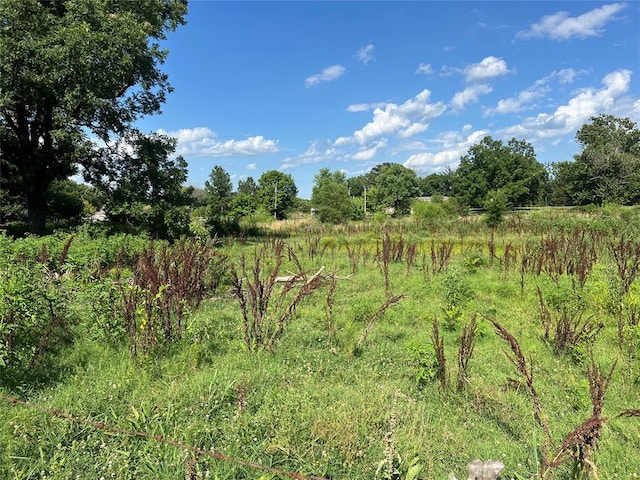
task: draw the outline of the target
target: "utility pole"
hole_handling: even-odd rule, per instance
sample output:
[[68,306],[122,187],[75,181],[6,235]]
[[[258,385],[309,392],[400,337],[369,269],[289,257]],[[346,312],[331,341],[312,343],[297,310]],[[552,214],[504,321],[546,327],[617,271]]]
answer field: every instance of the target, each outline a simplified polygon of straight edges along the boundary
[[367,210],[367,188],[365,184],[364,189],[364,215],[366,218]]
[[276,180],[274,191],[274,219],[277,220],[277,202],[278,184]]

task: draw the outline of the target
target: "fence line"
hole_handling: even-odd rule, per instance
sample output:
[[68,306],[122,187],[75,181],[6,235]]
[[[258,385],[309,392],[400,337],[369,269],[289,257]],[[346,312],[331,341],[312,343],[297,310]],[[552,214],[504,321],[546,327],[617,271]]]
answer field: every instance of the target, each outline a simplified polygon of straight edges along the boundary
[[174,446],[199,456],[207,456],[219,460],[280,475],[299,480],[330,480],[324,477],[309,475],[293,472],[285,471],[257,463],[234,458],[214,451],[205,450],[182,443],[175,440],[167,439],[161,436],[139,431],[135,431],[108,425],[103,422],[96,422],[86,419],[78,418],[57,409],[51,409],[37,405],[31,402],[0,394],[0,399],[5,401],[11,405],[22,405],[27,407],[71,422],[88,426],[100,430],[120,435],[124,435],[152,440],[162,444]]

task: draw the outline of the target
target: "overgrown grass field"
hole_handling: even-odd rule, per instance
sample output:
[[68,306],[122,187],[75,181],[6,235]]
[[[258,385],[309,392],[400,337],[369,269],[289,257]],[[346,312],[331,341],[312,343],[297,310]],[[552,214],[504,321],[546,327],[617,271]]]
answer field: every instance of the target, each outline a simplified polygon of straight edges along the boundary
[[188,240],[171,245],[126,235],[105,236],[98,227],[86,227],[73,234],[15,240],[0,236],[2,284],[0,302],[0,479],[176,479],[219,478],[444,479],[451,472],[464,479],[471,459],[498,460],[505,465],[501,478],[531,479],[578,478],[620,479],[640,477],[640,235],[640,215],[634,210],[593,212],[589,215],[547,212],[512,215],[494,230],[470,218],[416,225],[409,220],[354,224],[333,228],[307,222],[265,233],[265,237],[223,241]]

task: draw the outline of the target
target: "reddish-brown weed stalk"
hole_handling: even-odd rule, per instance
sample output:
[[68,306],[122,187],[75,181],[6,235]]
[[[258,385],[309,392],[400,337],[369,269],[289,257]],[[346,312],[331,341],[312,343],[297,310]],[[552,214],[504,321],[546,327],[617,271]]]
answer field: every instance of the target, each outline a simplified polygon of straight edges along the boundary
[[184,320],[188,311],[196,309],[207,293],[215,289],[223,272],[226,257],[215,253],[211,245],[194,240],[184,240],[173,247],[163,243],[159,248],[153,241],[144,248],[135,261],[132,279],[121,279],[122,269],[118,265],[117,274],[118,288],[120,295],[120,306],[129,338],[131,355],[134,359],[139,352],[146,353],[155,347],[160,341],[160,332],[165,343],[181,338],[185,327]]
[[627,294],[633,282],[638,275],[640,268],[640,242],[635,240],[628,239],[623,233],[616,243],[610,241],[609,246],[610,253],[616,265],[618,277],[621,283],[622,295]]
[[497,333],[509,346],[511,350],[511,354],[507,353],[507,357],[516,368],[519,374],[524,378],[526,386],[531,396],[533,407],[534,418],[536,422],[542,430],[544,435],[540,473],[541,478],[545,478],[546,472],[549,467],[549,462],[551,443],[551,437],[547,420],[542,413],[542,408],[537,390],[534,385],[533,368],[533,361],[527,361],[516,338],[501,325],[497,321],[490,319],[495,328]]
[[359,348],[364,344],[367,338],[374,326],[386,311],[388,309],[392,306],[398,304],[406,296],[403,294],[399,295],[388,298],[386,302],[375,312],[366,319],[364,328],[362,333],[357,343],[356,347]]
[[[231,265],[232,292],[239,303],[242,315],[244,340],[248,350],[271,349],[282,335],[286,325],[294,314],[299,303],[323,284],[322,269],[308,279],[303,271],[280,280],[278,276],[283,263],[284,242],[280,240],[263,243],[262,248],[255,248],[252,265],[248,265],[244,253],[240,259],[240,274],[235,266]],[[276,283],[281,283],[282,287],[274,301],[271,301]],[[289,254],[299,268],[300,264],[290,248]]]
[[440,334],[437,318],[434,317],[432,324],[432,339],[437,366],[436,378],[437,378],[441,388],[444,390],[448,387],[448,379],[445,353],[444,346],[444,341]]
[[469,363],[475,347],[475,338],[477,327],[477,314],[474,313],[469,323],[464,326],[461,334],[458,355],[458,365],[457,388],[458,392],[464,390],[469,381],[468,373]]
[[574,311],[568,308],[563,308],[561,312],[552,315],[545,302],[541,289],[537,286],[537,291],[539,299],[540,313],[541,322],[543,326],[545,334],[545,338],[553,343],[555,350],[559,352],[566,352],[577,347],[581,344],[593,342],[604,326],[603,322],[597,323],[593,322],[591,317],[584,319],[582,311]]

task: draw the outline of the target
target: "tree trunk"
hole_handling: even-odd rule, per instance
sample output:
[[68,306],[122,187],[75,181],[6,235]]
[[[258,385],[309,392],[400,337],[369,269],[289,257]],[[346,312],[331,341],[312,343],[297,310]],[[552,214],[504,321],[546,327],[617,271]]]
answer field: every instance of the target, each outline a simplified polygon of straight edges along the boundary
[[47,208],[46,193],[47,189],[42,187],[37,187],[30,190],[27,195],[28,221],[28,229],[30,233],[39,234],[43,234],[45,230],[47,213],[48,207]]

